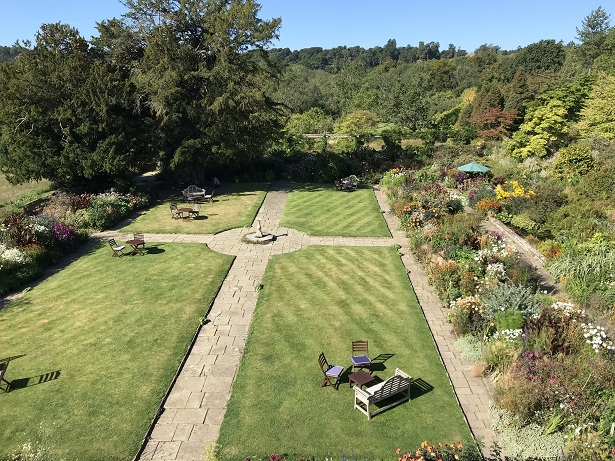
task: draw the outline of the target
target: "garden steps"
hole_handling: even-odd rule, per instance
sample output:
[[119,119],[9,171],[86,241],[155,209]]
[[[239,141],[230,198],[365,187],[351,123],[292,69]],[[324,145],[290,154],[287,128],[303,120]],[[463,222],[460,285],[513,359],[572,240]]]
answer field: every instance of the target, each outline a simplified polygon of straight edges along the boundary
[[[485,231],[493,231],[501,233],[505,241],[510,243],[524,260],[533,267],[539,280],[539,289],[553,295],[558,295],[562,294],[561,288],[550,273],[544,267],[545,258],[540,252],[533,247],[524,239],[502,222],[492,216],[481,222],[481,229]],[[467,206],[463,208],[466,213],[477,213],[471,207]]]

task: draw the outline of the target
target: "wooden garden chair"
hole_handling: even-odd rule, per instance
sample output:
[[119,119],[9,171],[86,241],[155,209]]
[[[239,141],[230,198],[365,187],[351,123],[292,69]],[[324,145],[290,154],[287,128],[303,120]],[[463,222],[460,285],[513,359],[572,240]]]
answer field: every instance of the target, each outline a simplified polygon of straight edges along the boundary
[[182,218],[182,212],[178,210],[177,205],[178,204],[173,203],[171,204],[170,205],[170,209],[172,216],[173,219],[177,219]]
[[10,383],[9,381],[5,379],[5,375],[10,359],[6,359],[5,361],[0,363],[0,384],[5,381],[6,385],[3,390],[6,392],[10,392]]
[[319,364],[324,376],[323,383],[322,381],[321,387],[325,387],[329,383],[334,389],[338,390],[340,377],[344,369],[342,366],[336,366],[328,364],[323,351],[319,356]]
[[200,203],[196,203],[193,205],[193,209],[190,211],[189,212],[189,216],[193,218],[195,218],[199,216],[201,204]]
[[203,197],[203,201],[206,202],[212,202],[213,200],[215,190],[213,188],[211,194],[205,195]]
[[133,233],[133,239],[136,240],[141,240],[144,242],[142,243],[137,245],[138,247],[145,248],[145,243],[144,234],[142,233]]
[[352,341],[352,352],[351,356],[352,366],[352,371],[354,372],[356,368],[363,369],[361,368],[366,368],[371,372],[370,368],[371,364],[371,360],[368,355],[368,341],[362,340]]
[[108,242],[113,251],[113,257],[117,256],[120,257],[124,255],[123,251],[126,247],[123,245],[117,245],[116,241],[112,238],[108,240]]

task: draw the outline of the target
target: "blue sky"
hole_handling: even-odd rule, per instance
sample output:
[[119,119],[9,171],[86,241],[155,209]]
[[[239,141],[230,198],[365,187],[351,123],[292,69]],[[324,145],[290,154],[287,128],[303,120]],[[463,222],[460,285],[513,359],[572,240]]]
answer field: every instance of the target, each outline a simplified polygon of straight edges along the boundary
[[[280,40],[274,43],[274,47],[287,47],[292,50],[315,46],[330,48],[343,45],[369,47],[382,46],[391,38],[396,39],[398,46],[417,45],[419,41],[440,43],[441,50],[447,48],[449,43],[471,52],[483,44],[493,44],[509,51],[545,39],[561,40],[565,43],[575,40],[576,30],[591,11],[601,6],[612,16],[610,25],[615,25],[615,0],[466,0],[417,1],[410,0],[261,0],[261,18],[282,17]],[[0,45],[11,45],[18,39],[33,39],[41,24],[61,21],[77,28],[85,38],[96,35],[95,23],[115,16],[119,17],[126,10],[118,0],[21,0],[5,6],[0,17]]]

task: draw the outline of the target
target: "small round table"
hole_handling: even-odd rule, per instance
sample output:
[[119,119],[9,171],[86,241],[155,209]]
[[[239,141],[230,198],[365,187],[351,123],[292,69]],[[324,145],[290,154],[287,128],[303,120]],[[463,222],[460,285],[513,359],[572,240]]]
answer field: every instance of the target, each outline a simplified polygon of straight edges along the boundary
[[145,242],[145,240],[139,239],[132,239],[126,241],[126,244],[131,246],[134,249],[131,253],[131,255],[141,254],[142,256],[144,253],[144,248],[139,246],[144,246]]

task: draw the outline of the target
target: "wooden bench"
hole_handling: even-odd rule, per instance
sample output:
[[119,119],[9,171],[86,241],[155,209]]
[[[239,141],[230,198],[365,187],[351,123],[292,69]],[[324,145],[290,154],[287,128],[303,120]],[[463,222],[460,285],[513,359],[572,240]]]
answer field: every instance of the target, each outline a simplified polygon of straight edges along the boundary
[[[366,415],[369,419],[373,416],[407,400],[411,400],[410,390],[412,378],[400,369],[396,369],[395,375],[383,382],[370,387],[363,390],[356,386],[354,386],[355,393],[354,406]],[[399,395],[399,398],[388,403],[384,406],[375,408],[375,404],[386,399],[392,398]]]
[[341,180],[343,189],[348,191],[357,189],[360,181],[359,180],[355,175],[351,175]]
[[182,191],[184,197],[186,201],[196,198],[203,198],[206,194],[206,193],[205,189],[199,188],[198,186],[194,185],[190,185],[190,186]]

